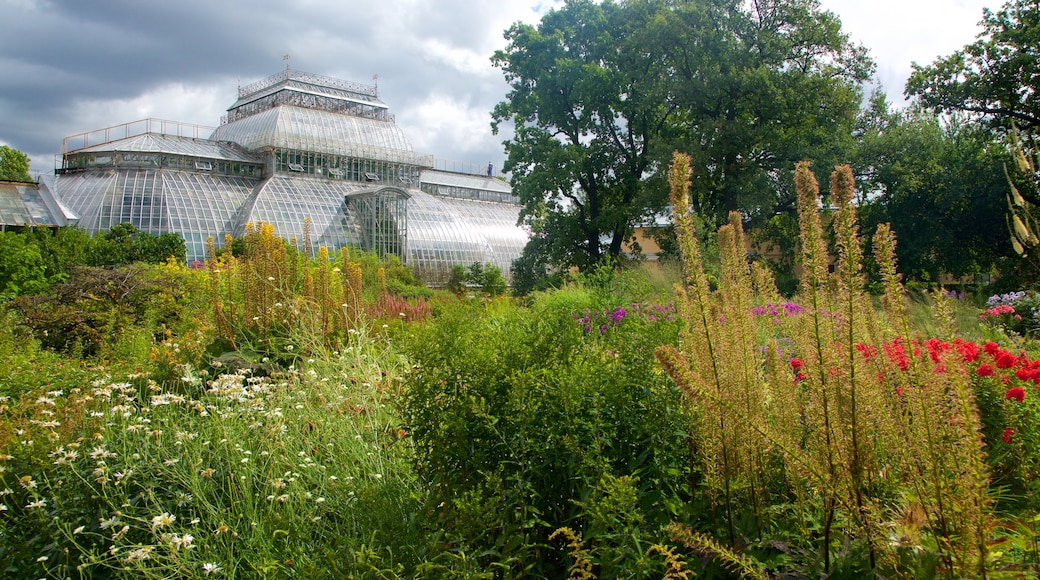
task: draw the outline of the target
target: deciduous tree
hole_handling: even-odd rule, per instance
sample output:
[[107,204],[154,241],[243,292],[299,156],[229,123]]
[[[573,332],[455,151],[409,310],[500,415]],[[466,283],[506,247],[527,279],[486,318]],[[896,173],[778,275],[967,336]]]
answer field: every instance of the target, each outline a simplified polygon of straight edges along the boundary
[[1040,3],[1036,0],[1010,0],[997,12],[985,8],[982,23],[983,29],[975,42],[927,66],[915,64],[906,88],[906,95],[917,97],[924,106],[940,111],[965,111],[997,127],[1008,129],[1013,121],[1026,132],[1040,127]]
[[27,182],[33,181],[29,173],[30,158],[24,153],[7,145],[0,145],[0,180]]
[[849,43],[836,16],[820,9],[816,0],[639,0],[604,1],[572,0],[545,15],[539,25],[516,24],[505,33],[510,45],[493,57],[513,89],[494,111],[494,127],[511,121],[515,134],[505,143],[514,190],[525,204],[520,218],[536,233],[527,251],[551,263],[589,268],[604,256],[618,257],[634,226],[659,212],[665,206],[664,163],[675,149],[692,154],[694,208],[712,224],[721,221],[729,210],[739,210],[748,218],[769,218],[778,209],[793,211],[793,191],[789,177],[796,161],[812,157],[824,167],[846,159],[861,95],[858,84],[869,76],[872,64],[863,51]]

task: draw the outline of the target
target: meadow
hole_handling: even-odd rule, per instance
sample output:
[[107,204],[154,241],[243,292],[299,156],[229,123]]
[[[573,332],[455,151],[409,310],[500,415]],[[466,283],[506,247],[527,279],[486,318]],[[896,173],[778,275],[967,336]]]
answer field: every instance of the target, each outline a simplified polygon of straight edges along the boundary
[[801,282],[795,296],[781,296],[763,262],[749,262],[739,216],[718,231],[718,264],[706,264],[685,205],[689,161],[677,156],[672,167],[672,198],[683,261],[669,270],[607,265],[525,298],[497,296],[497,286],[454,285],[455,292],[422,288],[402,264],[355,251],[301,256],[263,224],[250,229],[237,255],[212,249],[206,268],[192,271],[177,263],[79,269],[46,292],[7,301],[0,333],[0,570],[10,578],[298,578],[1021,578],[1039,574],[1040,352],[1037,342],[1039,295],[1026,291],[970,297],[946,290],[908,293],[897,274],[897,242],[883,227],[871,244],[878,283],[868,283],[847,170],[832,175],[833,232],[822,227],[815,178],[804,165],[798,169]]

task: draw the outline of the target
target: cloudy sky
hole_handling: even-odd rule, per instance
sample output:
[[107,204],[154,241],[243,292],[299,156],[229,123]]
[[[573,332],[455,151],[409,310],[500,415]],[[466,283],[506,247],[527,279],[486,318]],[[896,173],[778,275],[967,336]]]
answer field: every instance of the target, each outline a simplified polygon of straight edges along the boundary
[[[0,144],[9,144],[31,155],[33,172],[51,172],[65,136],[151,117],[214,126],[236,98],[237,88],[283,70],[287,53],[293,69],[371,84],[377,74],[379,90],[418,153],[432,154],[450,166],[502,164],[502,137],[490,133],[490,111],[508,90],[500,70],[491,66],[489,56],[504,45],[502,33],[514,21],[536,22],[545,11],[561,4],[559,0],[183,0],[0,0]],[[983,7],[999,8],[1001,0],[821,0],[822,7],[838,14],[852,40],[867,47],[878,64],[877,82],[898,103],[912,62],[928,63],[975,40]]]

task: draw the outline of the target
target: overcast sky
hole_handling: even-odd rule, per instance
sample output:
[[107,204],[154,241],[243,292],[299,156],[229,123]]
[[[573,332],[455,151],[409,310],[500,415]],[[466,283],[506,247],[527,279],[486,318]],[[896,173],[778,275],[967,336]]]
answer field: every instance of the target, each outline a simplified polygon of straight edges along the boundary
[[[503,31],[515,21],[536,22],[545,11],[562,3],[555,0],[179,0],[0,0],[0,140],[31,155],[33,171],[51,172],[65,136],[151,117],[212,126],[235,100],[237,88],[283,70],[287,55],[291,68],[369,84],[377,74],[380,93],[418,153],[434,155],[438,160],[502,167],[502,137],[490,133],[490,111],[508,90],[500,70],[490,66],[491,53],[504,46]],[[984,7],[999,8],[1001,0],[821,0],[822,7],[838,14],[852,40],[867,47],[878,64],[877,81],[897,104],[901,99],[911,62],[928,63],[975,40]]]

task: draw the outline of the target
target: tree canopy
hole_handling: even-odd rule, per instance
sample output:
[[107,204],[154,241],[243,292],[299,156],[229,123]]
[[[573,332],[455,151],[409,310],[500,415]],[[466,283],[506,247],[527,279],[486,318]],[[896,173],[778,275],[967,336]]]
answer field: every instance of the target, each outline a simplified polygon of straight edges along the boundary
[[635,226],[665,212],[664,166],[675,149],[691,154],[696,168],[691,192],[694,208],[711,222],[720,222],[729,210],[740,210],[751,219],[794,208],[790,176],[796,161],[812,157],[823,166],[846,157],[861,96],[858,84],[869,76],[873,65],[863,50],[850,44],[836,16],[820,9],[816,0],[763,0],[752,4],[735,0],[630,0],[612,1],[573,0],[546,14],[537,26],[518,23],[506,31],[507,47],[494,55],[493,62],[502,69],[512,90],[493,112],[494,128],[511,122],[515,133],[505,144],[514,190],[525,206],[520,217],[536,234],[526,250],[553,264],[587,269],[606,256],[618,256]]
[[30,158],[24,153],[7,145],[0,145],[0,180],[27,182],[32,182],[33,180],[29,173]]
[[966,111],[994,126],[1006,129],[1013,123],[1025,131],[1040,129],[1040,3],[1036,0],[1011,0],[996,12],[986,9],[981,23],[984,29],[973,43],[926,66],[915,64],[906,88],[906,95],[917,97],[922,105],[943,112]]
[[957,116],[942,118],[919,108],[892,112],[883,98],[874,98],[861,123],[859,148],[853,161],[860,171],[861,209],[865,238],[869,239],[878,223],[889,223],[898,240],[899,269],[910,280],[938,282],[942,273],[960,277],[986,273],[996,264],[1010,255],[1011,247],[1004,224],[1006,208],[1007,182],[1002,167],[1004,151],[988,131]]

